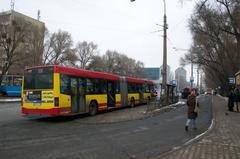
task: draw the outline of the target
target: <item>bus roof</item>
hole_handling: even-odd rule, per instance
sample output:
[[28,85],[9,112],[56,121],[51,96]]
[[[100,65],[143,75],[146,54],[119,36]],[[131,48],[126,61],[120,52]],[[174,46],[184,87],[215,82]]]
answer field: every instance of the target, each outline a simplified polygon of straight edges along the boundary
[[131,83],[146,83],[152,85],[153,85],[153,82],[151,81],[142,79],[130,77],[126,77],[127,81]]
[[39,68],[44,68],[53,67],[55,73],[59,73],[75,76],[87,77],[92,78],[104,79],[111,80],[120,80],[120,77],[117,75],[115,75],[107,73],[93,71],[85,70],[77,68],[63,66],[57,65],[49,65],[45,66],[36,66],[28,68],[25,70]]
[[56,73],[61,73],[71,75],[75,75],[83,77],[95,78],[102,79],[113,80],[117,81],[115,80],[120,80],[120,77],[117,75],[115,75],[107,73],[93,71],[85,70],[77,68],[68,67],[60,66],[55,66],[55,69],[54,69]]
[[[37,66],[26,68],[25,70],[37,68],[43,68],[54,67],[54,72],[56,73],[60,73],[69,75],[85,77],[94,78],[110,80],[114,80],[116,81],[120,80],[120,77],[121,76],[108,73],[94,71],[86,70],[78,68],[69,67],[57,65],[49,65],[45,66]],[[153,85],[153,82],[149,80],[145,80],[137,78],[130,77],[126,77],[127,81],[131,83],[146,83],[152,85]]]

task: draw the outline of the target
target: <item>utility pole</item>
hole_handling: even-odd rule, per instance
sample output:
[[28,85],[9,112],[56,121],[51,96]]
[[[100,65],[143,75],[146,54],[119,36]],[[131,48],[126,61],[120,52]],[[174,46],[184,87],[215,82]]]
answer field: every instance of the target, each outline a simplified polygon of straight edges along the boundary
[[11,8],[11,10],[14,10],[15,0],[11,0],[10,4]]
[[197,68],[197,88],[199,88],[199,65]]
[[[166,5],[165,0],[163,1],[164,3],[164,23],[163,27],[164,31],[163,39],[164,37],[163,42],[163,62],[162,77],[162,84],[164,92],[164,97],[166,98],[167,96],[166,97],[167,91],[167,28],[168,30],[167,22],[166,9]],[[164,101],[167,102],[166,100]],[[163,103],[166,104],[168,103]]]
[[[164,21],[163,28],[164,32],[163,39],[164,37],[163,42],[163,66],[161,71],[162,77],[162,84],[163,94],[164,92],[163,96],[164,100],[163,98],[163,103],[164,105],[168,104],[167,101],[167,31],[168,27],[167,24],[166,7],[166,2],[167,1],[163,0],[164,6]],[[131,0],[129,1],[133,2],[136,0]]]
[[202,85],[202,78],[203,80],[202,76],[202,72],[200,72],[200,93],[202,93],[202,88],[203,90]]
[[191,71],[190,84],[191,88],[193,88],[194,77],[193,76],[193,61],[192,52],[190,52],[191,56]]
[[40,16],[41,18],[40,14],[40,10],[38,10],[37,15],[37,20],[40,21]]

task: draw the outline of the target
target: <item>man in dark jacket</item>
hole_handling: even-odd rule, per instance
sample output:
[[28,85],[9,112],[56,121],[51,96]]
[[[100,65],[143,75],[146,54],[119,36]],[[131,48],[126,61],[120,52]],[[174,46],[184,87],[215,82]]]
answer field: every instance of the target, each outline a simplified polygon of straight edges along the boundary
[[239,101],[240,103],[240,91],[238,87],[237,88],[236,87],[234,91],[235,99],[236,107],[236,111],[239,112],[238,103]]
[[228,95],[228,99],[229,97],[228,102],[228,107],[229,111],[233,112],[231,111],[233,111],[234,103],[234,93],[233,89],[231,89]]
[[198,129],[196,127],[196,119],[198,115],[198,113],[194,111],[195,109],[196,104],[198,108],[199,106],[199,104],[196,99],[196,94],[194,89],[193,89],[187,99],[188,113],[188,118],[185,126],[185,130],[188,131],[189,124],[192,122],[193,124],[194,130]]

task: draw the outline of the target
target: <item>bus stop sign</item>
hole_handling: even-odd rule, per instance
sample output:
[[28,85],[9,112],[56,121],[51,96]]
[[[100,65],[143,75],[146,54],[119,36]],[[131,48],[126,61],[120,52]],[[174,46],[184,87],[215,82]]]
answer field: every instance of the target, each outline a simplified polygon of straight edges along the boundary
[[234,85],[235,83],[235,78],[231,77],[228,78],[228,83]]

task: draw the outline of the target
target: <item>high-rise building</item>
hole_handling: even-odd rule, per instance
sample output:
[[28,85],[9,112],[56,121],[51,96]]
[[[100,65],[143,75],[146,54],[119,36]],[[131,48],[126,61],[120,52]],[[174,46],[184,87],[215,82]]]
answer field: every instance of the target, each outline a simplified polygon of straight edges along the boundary
[[[154,81],[154,83],[158,84],[162,83],[162,73],[161,75],[162,65],[161,67],[145,68],[144,67],[144,72],[147,78]],[[168,64],[167,69],[167,83],[170,84],[171,84],[171,83],[173,80],[173,74],[170,69],[170,67]]]
[[144,68],[144,73],[145,73],[147,78],[151,80],[159,80],[160,76],[160,68],[156,67],[154,68]]
[[[13,10],[9,11],[0,13],[0,33],[2,40],[6,40],[8,44],[12,44],[10,49],[14,48],[12,59],[12,64],[9,69],[8,74],[22,74],[25,67],[27,67],[41,64],[42,60],[43,48],[44,35],[45,29],[45,25],[44,23],[30,17],[22,14]],[[4,48],[0,46],[0,73],[3,65],[4,65],[8,62],[6,54],[4,54]]]
[[180,67],[176,69],[175,72],[175,78],[177,86],[177,90],[180,91],[183,89],[187,86],[186,75],[187,77],[187,71],[182,67]]
[[[173,75],[173,71],[172,73],[171,68],[168,64],[167,67],[167,84],[171,84],[174,78]],[[162,70],[163,66],[160,67],[160,73]],[[162,75],[161,73],[160,80],[161,82],[162,80]]]

